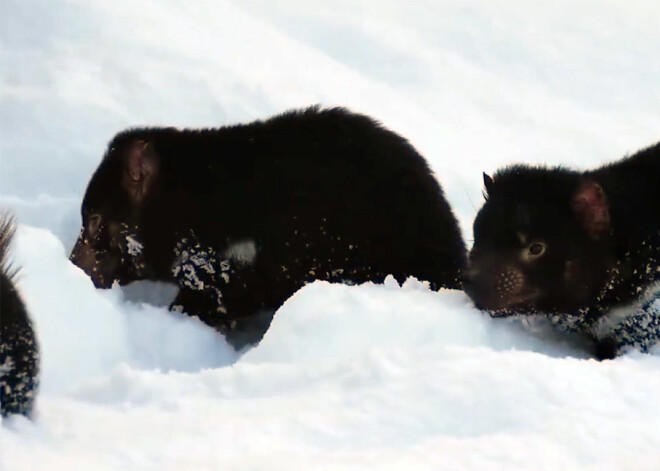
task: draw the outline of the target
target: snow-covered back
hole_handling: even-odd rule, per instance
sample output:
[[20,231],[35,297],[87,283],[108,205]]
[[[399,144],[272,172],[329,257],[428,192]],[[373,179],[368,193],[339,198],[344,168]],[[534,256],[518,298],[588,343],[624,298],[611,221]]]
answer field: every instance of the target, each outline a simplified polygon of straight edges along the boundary
[[317,282],[299,291],[282,307],[261,344],[238,357],[219,335],[192,319],[184,319],[161,306],[174,296],[168,285],[95,290],[90,280],[66,259],[79,228],[79,206],[83,190],[109,139],[120,129],[138,125],[215,126],[247,121],[315,103],[344,106],[373,116],[409,139],[431,163],[470,240],[472,219],[481,202],[481,173],[511,162],[551,163],[586,168],[617,159],[660,139],[660,22],[660,4],[640,0],[528,2],[363,0],[359,1],[197,1],[5,0],[0,3],[0,206],[13,210],[21,223],[14,243],[14,261],[23,267],[17,281],[34,321],[42,349],[42,383],[34,422],[17,416],[0,422],[0,469],[171,470],[241,469],[660,470],[660,353],[632,353],[600,363],[584,356],[577,341],[542,330],[530,331],[509,320],[494,320],[475,310],[462,292],[433,292],[417,281],[350,287]]

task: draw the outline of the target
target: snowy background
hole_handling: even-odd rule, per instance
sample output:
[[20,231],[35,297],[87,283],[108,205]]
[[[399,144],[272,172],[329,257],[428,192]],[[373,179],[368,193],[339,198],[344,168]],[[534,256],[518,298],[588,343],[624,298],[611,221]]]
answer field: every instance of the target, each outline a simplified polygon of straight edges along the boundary
[[0,423],[0,470],[183,470],[232,469],[651,470],[660,469],[660,354],[633,353],[602,363],[586,358],[571,340],[523,332],[518,325],[494,321],[474,309],[462,292],[432,292],[414,281],[352,287],[315,283],[298,292],[280,310],[263,342],[239,359],[218,335],[194,321],[182,319],[119,290],[99,291],[66,257],[79,229],[79,204],[88,179],[110,139],[119,129],[135,125],[216,126],[253,120],[309,104],[340,105],[371,115],[406,137],[428,158],[461,222],[466,239],[471,239],[471,222],[481,202],[481,173],[515,161],[593,167],[660,140],[660,3],[647,1],[565,0],[550,2],[509,1],[379,0],[122,1],[0,0],[0,207],[12,209],[21,223],[14,245],[14,260],[23,267],[18,284],[31,311],[42,347],[42,384],[34,423],[18,416]]

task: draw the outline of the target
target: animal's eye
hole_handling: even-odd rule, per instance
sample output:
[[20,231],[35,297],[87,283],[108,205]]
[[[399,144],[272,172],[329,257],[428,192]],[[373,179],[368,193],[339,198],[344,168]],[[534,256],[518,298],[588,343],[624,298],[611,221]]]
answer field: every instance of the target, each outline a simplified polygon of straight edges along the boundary
[[101,227],[102,217],[98,214],[93,214],[89,216],[87,223],[87,232],[89,237],[95,237],[98,233]]
[[536,242],[538,243],[534,243],[529,246],[529,253],[533,256],[538,256],[542,255],[545,251],[546,247],[545,248],[545,244]]

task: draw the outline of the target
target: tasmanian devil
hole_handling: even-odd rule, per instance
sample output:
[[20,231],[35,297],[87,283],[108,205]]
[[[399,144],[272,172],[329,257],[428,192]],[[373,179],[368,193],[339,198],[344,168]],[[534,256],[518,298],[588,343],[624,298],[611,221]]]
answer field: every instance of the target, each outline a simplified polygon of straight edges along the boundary
[[[612,357],[626,344],[636,344],[645,350],[660,337],[660,317],[653,303],[660,278],[660,143],[617,162],[591,171],[580,172],[562,168],[548,168],[517,165],[498,171],[492,178],[484,174],[486,201],[474,221],[474,245],[470,253],[465,289],[477,306],[490,311],[494,315],[508,315],[516,313],[547,313],[555,322],[587,333],[596,340],[596,354],[600,357]],[[622,306],[635,305],[636,317],[622,319]],[[608,320],[615,312],[619,320],[613,324]],[[637,309],[641,303],[649,309]]]
[[389,273],[400,281],[411,275],[430,282],[433,288],[459,288],[461,272],[466,262],[466,252],[455,218],[425,160],[400,136],[387,130],[372,119],[340,109],[322,109],[315,107],[244,125],[202,130],[178,130],[171,128],[134,129],[120,133],[113,140],[87,188],[82,205],[82,232],[72,251],[70,259],[90,276],[97,287],[109,287],[116,281],[122,285],[138,279],[175,281],[181,289],[171,307],[197,317],[223,332],[236,348],[261,340],[276,309],[303,284],[316,279],[350,283],[381,282]]
[[15,273],[7,260],[7,253],[14,231],[13,219],[6,214],[0,217],[0,378],[0,415],[19,414],[30,415],[32,411],[38,382],[39,351],[34,331],[25,306],[13,282],[13,277]]

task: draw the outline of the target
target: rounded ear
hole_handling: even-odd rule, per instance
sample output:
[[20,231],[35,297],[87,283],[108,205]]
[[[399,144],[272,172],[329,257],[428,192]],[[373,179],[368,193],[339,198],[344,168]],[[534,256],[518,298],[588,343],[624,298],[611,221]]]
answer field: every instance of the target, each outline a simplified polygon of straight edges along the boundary
[[158,175],[160,166],[158,157],[154,151],[152,146],[149,142],[142,140],[136,140],[129,145],[124,154],[124,167],[122,181],[122,185],[134,201],[140,203],[149,194]]
[[608,231],[610,227],[610,221],[609,204],[603,188],[597,183],[591,180],[587,180],[580,185],[574,194],[572,200],[572,209],[578,220],[583,228],[591,238],[596,239],[600,236]]
[[483,180],[485,188],[484,197],[488,197],[491,191],[493,183],[493,179],[488,175],[484,172],[483,173]]

